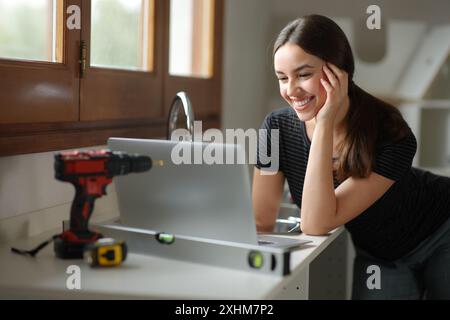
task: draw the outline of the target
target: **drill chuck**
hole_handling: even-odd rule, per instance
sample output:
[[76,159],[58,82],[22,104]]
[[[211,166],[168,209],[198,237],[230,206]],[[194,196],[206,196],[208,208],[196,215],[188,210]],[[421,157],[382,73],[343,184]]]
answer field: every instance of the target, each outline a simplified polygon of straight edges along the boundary
[[125,175],[129,173],[136,173],[149,171],[152,167],[152,160],[149,156],[135,155],[130,155],[123,153],[115,152],[106,164],[109,174],[113,176],[118,175]]

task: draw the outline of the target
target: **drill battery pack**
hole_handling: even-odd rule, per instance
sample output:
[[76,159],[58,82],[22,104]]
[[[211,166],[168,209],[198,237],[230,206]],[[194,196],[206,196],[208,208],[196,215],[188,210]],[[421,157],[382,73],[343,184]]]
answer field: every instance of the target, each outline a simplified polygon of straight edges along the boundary
[[93,232],[89,232],[83,235],[77,235],[71,231],[66,231],[54,240],[54,250],[55,254],[58,258],[65,259],[83,259],[86,246],[93,243],[102,237],[102,235],[98,233]]

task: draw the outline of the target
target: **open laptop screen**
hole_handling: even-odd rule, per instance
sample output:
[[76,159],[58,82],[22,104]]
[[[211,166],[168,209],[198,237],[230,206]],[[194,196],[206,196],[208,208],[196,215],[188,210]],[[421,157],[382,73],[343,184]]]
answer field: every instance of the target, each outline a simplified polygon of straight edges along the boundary
[[[128,226],[170,233],[251,244],[257,244],[256,229],[252,211],[249,171],[246,164],[176,164],[180,159],[180,152],[173,154],[174,148],[181,143],[176,141],[110,138],[107,143],[111,150],[150,156],[154,160],[162,161],[163,166],[154,166],[149,172],[116,177],[115,182],[120,212],[121,223]],[[208,144],[183,142],[190,145],[193,159],[196,151],[204,151]],[[240,146],[222,144],[224,158],[226,153],[237,152]]]

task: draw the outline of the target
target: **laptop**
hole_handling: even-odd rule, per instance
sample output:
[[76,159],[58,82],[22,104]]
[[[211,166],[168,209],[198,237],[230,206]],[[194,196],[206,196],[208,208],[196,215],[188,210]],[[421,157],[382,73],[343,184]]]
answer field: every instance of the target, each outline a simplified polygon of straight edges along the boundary
[[181,235],[236,242],[254,245],[288,248],[296,247],[308,241],[257,234],[252,208],[249,171],[247,164],[206,164],[202,155],[206,152],[211,155],[211,145],[222,152],[223,158],[222,162],[226,163],[226,156],[235,158],[240,149],[240,145],[224,144],[209,144],[197,142],[183,142],[163,140],[112,138],[108,139],[108,149],[134,154],[146,155],[161,165],[154,165],[151,170],[143,173],[114,177],[120,213],[120,223],[125,226]]

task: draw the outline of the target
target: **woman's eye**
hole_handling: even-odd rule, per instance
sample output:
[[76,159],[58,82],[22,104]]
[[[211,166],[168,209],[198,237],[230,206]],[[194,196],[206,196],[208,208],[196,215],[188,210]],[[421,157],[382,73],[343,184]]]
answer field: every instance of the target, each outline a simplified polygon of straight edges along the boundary
[[[298,77],[300,78],[304,78],[308,77],[312,75],[313,74],[310,73],[306,74],[299,74]],[[278,80],[284,82],[288,80],[288,77],[278,77]]]

